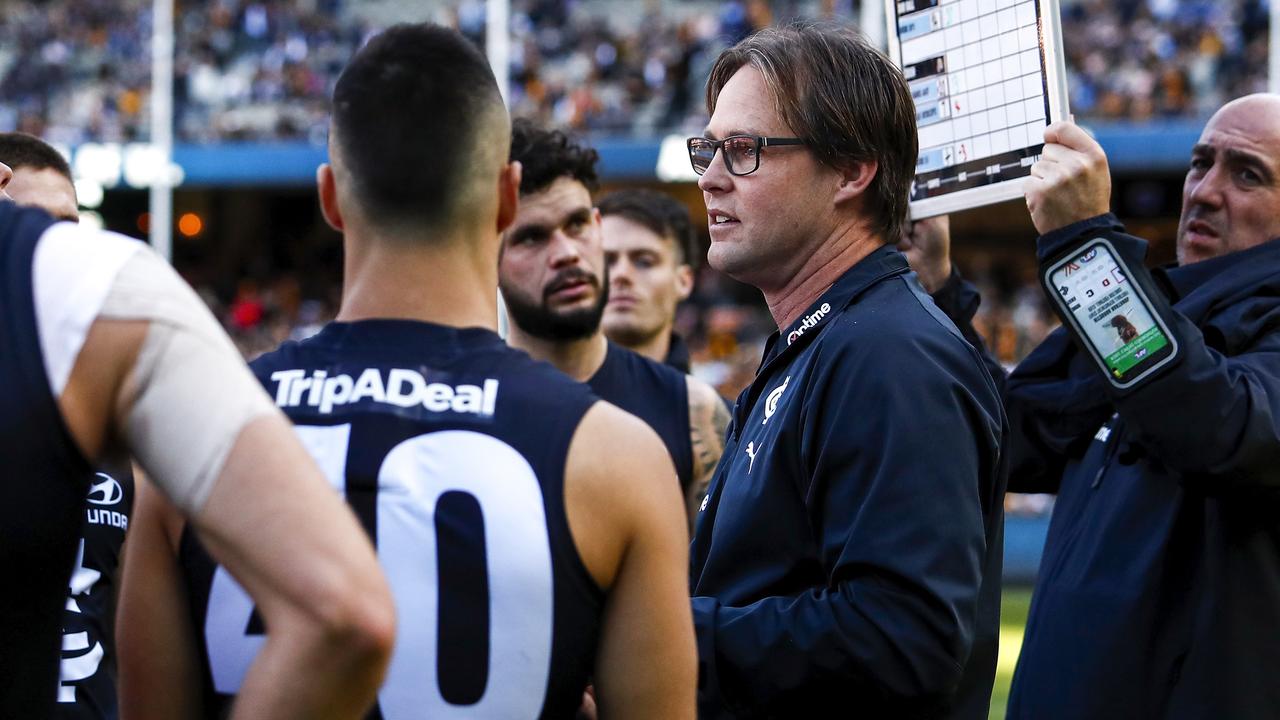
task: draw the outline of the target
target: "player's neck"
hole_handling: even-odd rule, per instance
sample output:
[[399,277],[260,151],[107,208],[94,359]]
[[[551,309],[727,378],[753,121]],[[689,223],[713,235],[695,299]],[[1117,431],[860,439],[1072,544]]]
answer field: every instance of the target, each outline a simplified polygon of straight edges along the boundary
[[561,340],[549,340],[532,336],[512,324],[508,338],[509,344],[526,352],[535,359],[548,362],[577,381],[586,382],[596,373],[604,362],[607,352],[607,341],[602,331],[598,330],[591,336],[578,340],[567,341]]
[[625,345],[629,350],[660,363],[664,363],[670,350],[672,326],[664,326],[660,331],[634,345]]
[[771,314],[780,330],[785,329],[797,320],[805,310],[815,302],[850,268],[884,244],[883,240],[858,224],[838,230],[828,240],[807,256],[805,261],[786,283],[777,288],[761,289]]
[[497,279],[496,244],[494,258],[476,258],[475,254],[461,251],[467,244],[441,238],[427,246],[415,246],[386,241],[346,242],[342,306],[336,319],[345,322],[373,319],[409,319],[456,327],[482,327],[497,330]]

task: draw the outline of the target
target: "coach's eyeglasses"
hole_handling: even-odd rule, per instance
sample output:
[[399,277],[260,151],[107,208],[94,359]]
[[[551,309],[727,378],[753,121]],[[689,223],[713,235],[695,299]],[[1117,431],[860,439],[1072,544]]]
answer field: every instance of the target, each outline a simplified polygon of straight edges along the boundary
[[737,176],[749,175],[760,167],[760,148],[771,146],[804,145],[804,141],[798,138],[757,136],[749,135],[732,135],[719,140],[713,140],[703,137],[695,137],[687,139],[687,147],[694,172],[699,175],[703,175],[712,163],[718,150],[723,150],[726,167],[730,174]]

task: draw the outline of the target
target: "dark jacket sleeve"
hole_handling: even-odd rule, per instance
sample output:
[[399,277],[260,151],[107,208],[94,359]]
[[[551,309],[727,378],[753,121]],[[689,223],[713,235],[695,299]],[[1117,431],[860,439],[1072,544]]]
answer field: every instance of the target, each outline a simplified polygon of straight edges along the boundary
[[[1215,335],[1214,343],[1207,342],[1204,331],[1182,313],[1161,293],[1148,293],[1157,312],[1166,320],[1179,347],[1180,361],[1133,390],[1122,392],[1103,381],[1097,384],[1107,394],[1141,446],[1158,461],[1204,492],[1219,493],[1239,488],[1280,490],[1280,315],[1273,304],[1256,311],[1232,312],[1228,307],[1221,318],[1207,317],[1199,323]],[[1037,246],[1043,261],[1074,243],[1104,234],[1128,260],[1130,274],[1145,276],[1148,286],[1156,285],[1142,262],[1146,242],[1123,233],[1113,216],[1105,216],[1043,236]],[[1102,372],[1091,365],[1095,378]]]
[[1137,391],[1117,400],[1120,414],[1130,426],[1140,444],[1162,464],[1174,470],[1199,491],[1213,494],[1256,489],[1280,490],[1280,333],[1273,333],[1248,352],[1229,357],[1207,346],[1203,335],[1187,318],[1178,317],[1172,328],[1185,356],[1178,366]]
[[[809,378],[797,473],[828,583],[797,595],[770,597],[743,607],[728,607],[707,596],[692,599],[700,656],[704,661],[703,692],[719,692],[748,714],[795,713],[798,688],[816,705],[843,697],[850,713],[869,712],[878,704],[905,718],[942,700],[955,688],[971,649],[985,547],[983,502],[997,478],[1001,424],[998,396],[976,357],[951,331],[899,338],[879,327],[837,347],[823,346],[822,371]],[[850,707],[847,698],[867,698],[868,706]]]
[[947,282],[932,295],[934,301],[982,356],[990,374],[1001,389],[1010,427],[1007,449],[1009,491],[1057,493],[1066,457],[1083,451],[1099,427],[1114,412],[1101,386],[1106,384],[1093,375],[1087,358],[1079,356],[1071,338],[1061,329],[1054,332],[1023,361],[1011,376],[996,360],[971,322],[981,302],[977,289],[954,268]]
[[962,276],[958,268],[953,265],[947,281],[931,296],[937,306],[955,325],[962,335],[979,353],[992,378],[1002,392],[1008,373],[1004,368],[987,345],[985,340],[973,325],[973,320],[981,304],[981,297],[976,287]]

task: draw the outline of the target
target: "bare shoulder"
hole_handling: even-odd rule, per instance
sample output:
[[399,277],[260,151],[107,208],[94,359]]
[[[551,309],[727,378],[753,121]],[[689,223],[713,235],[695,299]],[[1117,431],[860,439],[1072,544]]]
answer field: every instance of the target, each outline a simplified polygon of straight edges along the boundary
[[697,378],[692,375],[686,375],[686,384],[691,414],[694,408],[707,413],[712,413],[718,408],[725,409],[724,401],[713,387],[704,381]]
[[692,376],[687,376],[691,443],[694,459],[693,487],[689,489],[686,499],[691,524],[723,451],[725,432],[730,420],[729,408],[719,394],[708,384]]
[[669,532],[670,517],[679,528],[683,525],[679,485],[670,455],[657,435],[645,422],[606,402],[600,401],[593,405],[584,416],[570,444],[565,473],[565,504],[571,532],[585,566],[602,588],[611,586],[622,556],[629,545],[645,534]]

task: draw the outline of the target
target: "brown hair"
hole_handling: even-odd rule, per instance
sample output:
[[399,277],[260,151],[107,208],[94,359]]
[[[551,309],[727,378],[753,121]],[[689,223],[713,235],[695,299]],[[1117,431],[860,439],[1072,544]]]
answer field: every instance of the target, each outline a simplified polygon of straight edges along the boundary
[[877,172],[867,189],[866,206],[874,218],[873,228],[887,242],[897,242],[907,217],[909,193],[918,154],[914,103],[902,72],[857,29],[826,23],[802,22],[759,31],[719,55],[711,71],[706,90],[707,113],[713,113],[720,90],[741,67],[749,64],[761,73],[780,117],[822,163],[834,168],[844,168],[855,162],[877,161]]

